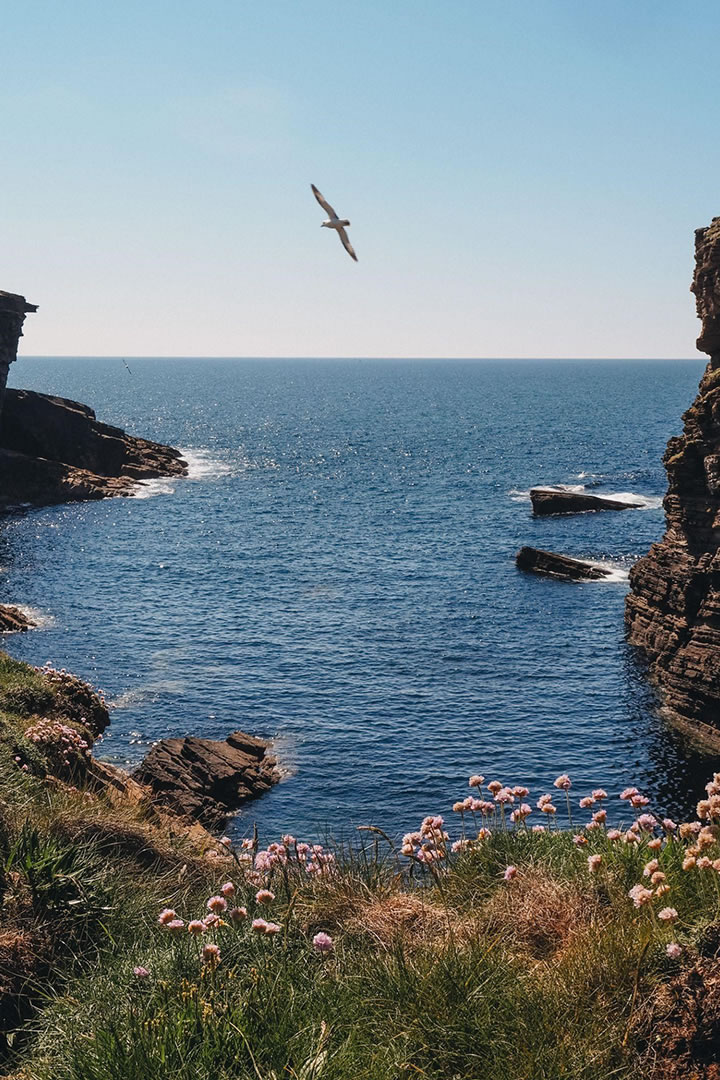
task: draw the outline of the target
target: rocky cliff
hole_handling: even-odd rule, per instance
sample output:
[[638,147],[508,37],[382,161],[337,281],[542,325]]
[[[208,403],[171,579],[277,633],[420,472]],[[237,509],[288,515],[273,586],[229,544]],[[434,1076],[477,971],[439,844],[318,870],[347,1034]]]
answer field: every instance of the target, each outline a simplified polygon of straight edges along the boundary
[[120,429],[98,422],[91,408],[77,402],[24,390],[5,389],[9,367],[17,358],[17,348],[26,314],[37,310],[20,295],[0,291],[0,507],[19,504],[45,505],[70,501],[132,494],[138,480],[187,474],[187,468],[178,451],[166,446],[128,435]]
[[711,357],[699,387],[698,396],[684,416],[683,435],[670,439],[663,459],[668,477],[668,491],[664,501],[666,534],[631,570],[626,612],[629,640],[644,652],[669,716],[720,749],[720,218],[715,218],[709,227],[696,231],[696,265],[692,287],[703,328],[696,345]]
[[173,448],[129,435],[120,429],[97,421],[93,410],[77,402],[24,390],[7,389],[0,419],[0,506],[27,503],[40,505],[132,494],[138,480],[187,474],[187,467],[179,452]]

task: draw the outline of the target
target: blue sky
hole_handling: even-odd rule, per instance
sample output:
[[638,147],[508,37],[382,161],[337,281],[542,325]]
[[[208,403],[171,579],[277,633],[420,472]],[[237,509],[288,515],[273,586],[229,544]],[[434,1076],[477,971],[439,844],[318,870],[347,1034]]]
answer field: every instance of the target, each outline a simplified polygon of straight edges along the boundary
[[[126,0],[121,4],[27,0],[2,11],[0,287],[24,294],[41,308],[26,326],[25,353],[78,355],[683,357],[693,355],[697,328],[691,294],[693,230],[720,213],[720,74],[714,55],[720,32],[720,4],[661,0],[366,0],[354,2],[207,0]],[[350,234],[361,261],[354,265],[322,222],[310,181],[352,222]]]

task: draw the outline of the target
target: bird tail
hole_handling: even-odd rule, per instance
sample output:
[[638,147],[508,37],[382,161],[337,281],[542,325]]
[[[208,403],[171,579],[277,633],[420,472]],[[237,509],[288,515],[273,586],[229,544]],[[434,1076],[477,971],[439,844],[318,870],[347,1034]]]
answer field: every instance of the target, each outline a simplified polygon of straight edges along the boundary
[[346,220],[340,220],[338,224],[344,227],[349,227],[350,225],[351,224],[349,220],[345,219]]

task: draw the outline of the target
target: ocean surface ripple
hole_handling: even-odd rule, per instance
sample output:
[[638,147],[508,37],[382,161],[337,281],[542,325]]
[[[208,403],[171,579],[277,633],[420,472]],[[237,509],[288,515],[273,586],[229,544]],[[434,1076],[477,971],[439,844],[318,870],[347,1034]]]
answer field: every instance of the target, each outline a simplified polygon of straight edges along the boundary
[[[287,779],[240,814],[232,827],[242,834],[256,821],[266,840],[283,833],[350,835],[354,826],[371,822],[397,834],[465,794],[470,773],[528,785],[537,797],[561,770],[571,773],[575,789],[635,784],[674,814],[688,811],[716,761],[703,755],[659,719],[642,667],[624,639],[623,608],[628,568],[663,532],[661,454],[695,393],[703,362],[195,360],[134,359],[130,375],[120,359],[22,359],[11,369],[15,384],[82,400],[108,423],[187,449],[191,477],[143,484],[136,498],[26,511],[0,524],[3,598],[43,613],[40,629],[4,642],[15,657],[70,668],[104,689],[115,705],[110,733],[97,749],[103,757],[132,766],[159,737],[191,733],[220,738],[236,727],[273,738]],[[527,494],[532,486],[559,485],[643,496],[643,510],[533,519]],[[597,561],[617,569],[610,581],[571,585],[520,573],[513,562],[523,543]]]

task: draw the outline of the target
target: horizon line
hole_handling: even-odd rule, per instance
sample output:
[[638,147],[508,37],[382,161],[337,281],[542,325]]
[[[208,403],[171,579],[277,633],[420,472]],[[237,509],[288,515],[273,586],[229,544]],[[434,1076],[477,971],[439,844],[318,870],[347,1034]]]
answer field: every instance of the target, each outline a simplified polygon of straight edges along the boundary
[[708,363],[711,357],[699,352],[691,356],[494,356],[386,355],[360,356],[317,355],[249,354],[133,354],[129,353],[95,354],[90,353],[24,354],[17,356],[16,360],[83,359],[111,360],[116,359],[141,360],[145,359],[160,360],[288,360],[371,361],[401,360],[406,361],[478,362],[497,361],[560,362],[578,362],[637,361],[641,362],[664,361],[686,362],[705,359]]

